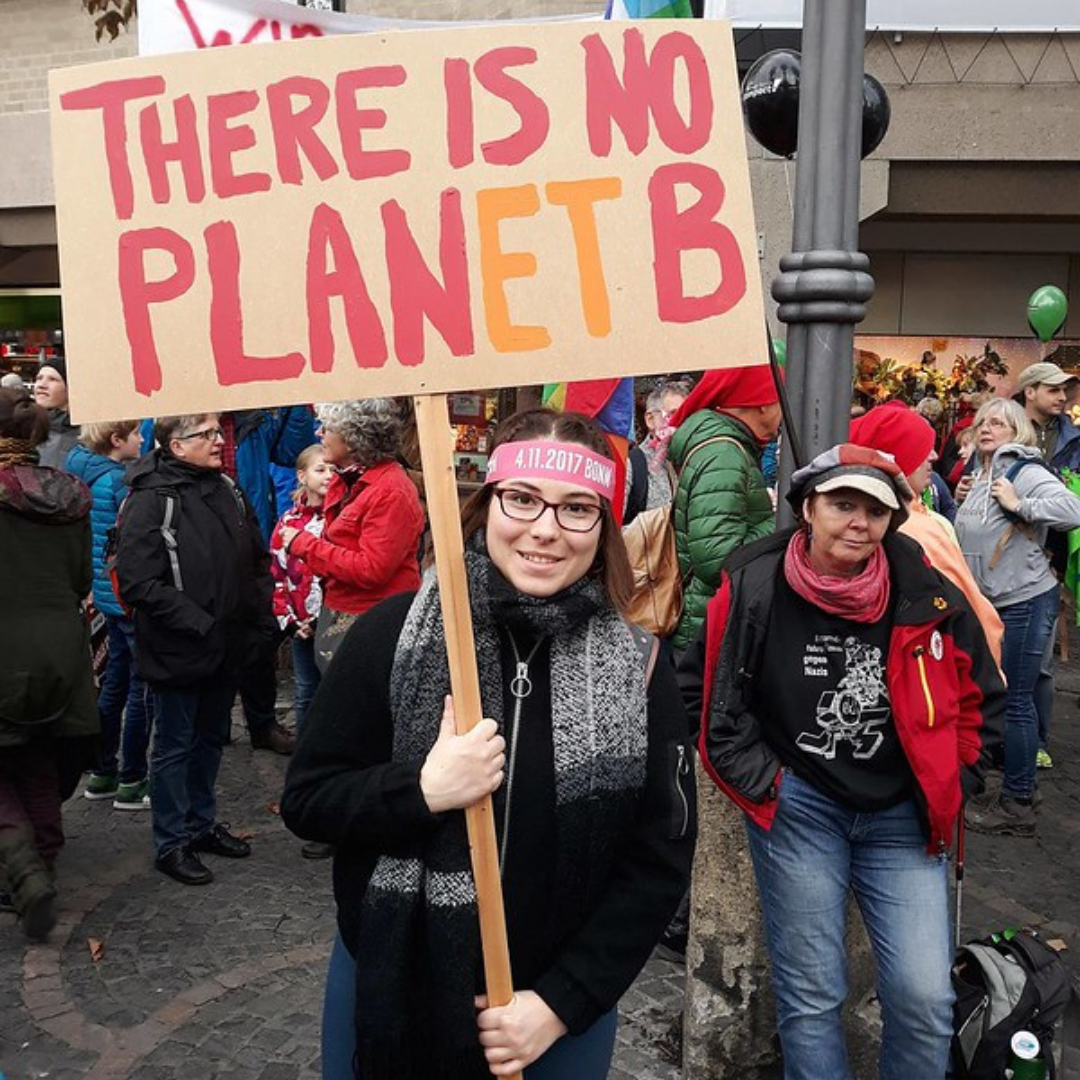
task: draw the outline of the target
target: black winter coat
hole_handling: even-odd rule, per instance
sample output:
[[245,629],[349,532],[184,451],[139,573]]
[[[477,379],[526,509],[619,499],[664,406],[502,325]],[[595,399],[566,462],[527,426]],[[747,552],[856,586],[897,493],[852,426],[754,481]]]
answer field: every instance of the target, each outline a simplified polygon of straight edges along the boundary
[[[672,665],[658,661],[649,687],[647,775],[636,818],[616,850],[604,852],[596,871],[603,874],[593,909],[581,911],[579,927],[550,954],[543,946],[554,900],[554,782],[551,739],[550,654],[546,646],[537,653],[531,669],[533,690],[523,703],[514,797],[516,809],[503,864],[507,924],[515,985],[535,990],[575,1034],[580,1034],[616,1003],[647,960],[687,887],[696,834],[696,799],[686,719]],[[288,828],[302,837],[335,844],[334,884],[339,930],[346,947],[354,957],[361,906],[376,859],[423,835],[435,823],[418,784],[421,762],[392,762],[393,727],[388,688],[396,648],[413,596],[400,593],[369,610],[350,628],[320,685],[289,769],[280,811]],[[503,642],[504,701],[513,701],[508,685],[516,671],[515,655]],[[506,786],[494,794],[497,832],[502,833]]]
[[[120,512],[116,570],[121,597],[134,611],[138,673],[150,684],[185,687],[241,668],[250,654],[272,638],[277,627],[272,612],[273,587],[267,550],[251,506],[241,492],[216,470],[194,467],[156,449],[138,460],[127,472],[131,493]],[[176,501],[173,517],[181,588],[177,589],[162,527],[170,491]]]

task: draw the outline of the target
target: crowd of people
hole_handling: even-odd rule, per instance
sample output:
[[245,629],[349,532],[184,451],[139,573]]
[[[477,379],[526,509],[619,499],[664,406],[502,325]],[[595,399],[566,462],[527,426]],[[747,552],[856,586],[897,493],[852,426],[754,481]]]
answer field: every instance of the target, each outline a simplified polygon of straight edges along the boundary
[[[1067,532],[1080,526],[1080,499],[1065,482],[1080,466],[1080,432],[1065,413],[1071,377],[1049,361],[1029,366],[1005,395],[971,402],[953,429],[939,403],[884,402],[853,421],[849,439],[794,471],[786,499],[794,525],[777,530],[776,461],[782,414],[769,366],[732,367],[657,385],[644,400],[642,442],[629,453],[590,417],[537,407],[506,418],[496,430],[484,483],[462,506],[465,563],[485,719],[458,735],[409,411],[390,398],[71,426],[63,358],[47,358],[32,389],[0,388],[0,564],[5,590],[5,660],[0,677],[0,903],[17,912],[30,939],[45,940],[55,922],[63,801],[74,793],[149,815],[154,866],[181,885],[208,886],[219,863],[253,854],[217,817],[217,778],[237,699],[254,749],[292,755],[280,808],[304,858],[333,858],[338,930],[326,983],[322,1065],[327,1078],[509,1075],[526,1069],[528,1080],[602,1079],[612,1061],[617,1003],[659,941],[684,949],[696,821],[693,759],[743,812],[772,965],[786,1080],[850,1076],[841,1025],[846,897],[858,899],[878,965],[882,1077],[945,1076],[951,1032],[951,934],[946,865],[960,827],[1028,838],[1037,832],[1039,770],[1052,767],[1053,662]],[[516,997],[507,1005],[488,1002],[483,986],[464,808],[492,796]],[[639,512],[669,504],[684,598],[678,626],[663,643],[623,618],[636,585],[620,529]],[[277,721],[278,660],[287,642],[295,688],[293,732]],[[95,690],[87,603],[103,616],[108,652]]]

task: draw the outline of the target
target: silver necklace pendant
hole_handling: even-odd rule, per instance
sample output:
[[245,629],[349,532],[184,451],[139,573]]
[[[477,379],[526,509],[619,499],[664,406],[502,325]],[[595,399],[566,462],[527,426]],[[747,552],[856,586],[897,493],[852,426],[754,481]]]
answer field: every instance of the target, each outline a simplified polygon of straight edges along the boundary
[[510,690],[515,699],[522,700],[531,695],[532,683],[529,677],[528,663],[519,660],[516,665],[516,673],[510,684]]

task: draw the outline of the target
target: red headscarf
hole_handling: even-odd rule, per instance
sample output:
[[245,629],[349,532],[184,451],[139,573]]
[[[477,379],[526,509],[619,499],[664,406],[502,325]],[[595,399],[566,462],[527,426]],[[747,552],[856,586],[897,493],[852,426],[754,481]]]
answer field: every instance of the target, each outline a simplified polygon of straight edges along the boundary
[[779,399],[771,369],[768,364],[752,365],[719,369],[706,373],[672,418],[671,425],[677,428],[683,421],[696,412],[706,409],[717,409],[764,406],[777,403]]
[[872,408],[868,413],[852,422],[850,429],[850,442],[891,454],[905,475],[909,476],[924,464],[934,449],[936,438],[934,429],[921,415],[901,401],[890,401]]

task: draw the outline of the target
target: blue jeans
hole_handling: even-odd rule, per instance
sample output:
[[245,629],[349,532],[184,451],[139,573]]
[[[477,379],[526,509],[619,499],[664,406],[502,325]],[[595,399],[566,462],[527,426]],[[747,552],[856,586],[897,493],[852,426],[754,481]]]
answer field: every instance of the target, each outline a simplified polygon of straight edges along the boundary
[[292,652],[295,686],[295,713],[297,738],[302,733],[310,703],[322,677],[316,662],[314,636],[307,638],[294,637],[292,641]]
[[183,688],[159,687],[154,689],[156,716],[150,766],[150,788],[155,858],[160,858],[206,833],[215,824],[216,806],[215,787],[224,745],[229,733],[231,705],[236,691],[236,682],[225,672],[214,681]]
[[1038,714],[1034,698],[1046,646],[1059,611],[1060,586],[1055,584],[1052,588],[1026,601],[997,609],[1004,625],[1004,638],[1002,648],[1002,665],[1007,682],[1004,776],[1002,794],[1012,798],[1031,799],[1034,792],[1038,743]]
[[840,1012],[847,995],[845,933],[848,894],[855,894],[876,958],[883,1030],[879,1067],[880,1080],[941,1079],[946,1074],[952,1030],[951,942],[946,858],[928,855],[913,799],[877,813],[858,813],[828,798],[787,771],[780,788],[778,811],[770,831],[747,821],[749,843],[763,913],[776,1000],[785,1080],[851,1080]]
[[[354,1080],[353,1061],[355,1050],[355,963],[338,934],[335,940],[329,964],[324,1002],[322,1033],[322,1080]],[[551,1046],[546,1053],[525,1070],[525,1080],[606,1080],[612,1061],[617,1023],[617,1011],[613,1008],[579,1036],[566,1035]]]
[[1038,718],[1038,749],[1049,750],[1053,711],[1053,703],[1055,686],[1054,669],[1054,648],[1058,633],[1058,619],[1055,619],[1053,627],[1045,645],[1034,695],[1034,701]]
[[105,775],[117,775],[117,754],[120,754],[119,781],[125,783],[141,782],[147,775],[147,751],[153,714],[152,693],[135,671],[134,628],[131,620],[124,616],[106,616],[108,658],[98,701],[101,725],[101,752],[95,772]]

